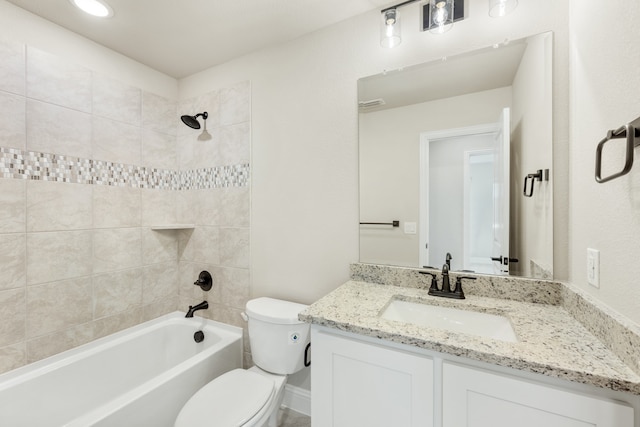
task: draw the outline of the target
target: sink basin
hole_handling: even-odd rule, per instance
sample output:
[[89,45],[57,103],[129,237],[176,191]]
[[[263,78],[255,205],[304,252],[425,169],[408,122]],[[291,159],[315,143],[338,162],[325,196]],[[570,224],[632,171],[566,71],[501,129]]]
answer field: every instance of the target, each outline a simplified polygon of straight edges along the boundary
[[511,342],[517,342],[517,338],[509,320],[502,316],[472,311],[393,299],[380,316],[384,319],[398,321],[423,326],[470,334],[493,339]]

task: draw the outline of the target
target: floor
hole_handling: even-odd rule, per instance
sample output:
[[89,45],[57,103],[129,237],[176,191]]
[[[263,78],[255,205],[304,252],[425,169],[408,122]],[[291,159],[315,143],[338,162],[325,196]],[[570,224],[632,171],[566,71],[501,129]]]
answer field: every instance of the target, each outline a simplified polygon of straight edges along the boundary
[[280,415],[280,427],[311,427],[311,421],[310,417],[299,413],[294,411],[290,409],[282,409]]

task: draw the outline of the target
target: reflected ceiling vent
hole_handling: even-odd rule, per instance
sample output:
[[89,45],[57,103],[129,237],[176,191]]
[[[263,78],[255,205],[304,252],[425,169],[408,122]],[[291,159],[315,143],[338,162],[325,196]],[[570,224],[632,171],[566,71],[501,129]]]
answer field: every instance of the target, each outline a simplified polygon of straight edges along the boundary
[[359,101],[358,105],[360,109],[367,109],[384,105],[386,104],[384,100],[385,99],[380,98],[366,101]]

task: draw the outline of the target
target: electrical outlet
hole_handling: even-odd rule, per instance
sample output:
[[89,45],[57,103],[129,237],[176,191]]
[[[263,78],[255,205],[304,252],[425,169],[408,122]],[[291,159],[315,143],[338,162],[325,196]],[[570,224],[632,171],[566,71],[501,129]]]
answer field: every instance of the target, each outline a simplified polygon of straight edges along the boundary
[[598,250],[589,248],[587,250],[587,280],[589,284],[599,289],[600,281],[600,264],[599,260],[600,254]]

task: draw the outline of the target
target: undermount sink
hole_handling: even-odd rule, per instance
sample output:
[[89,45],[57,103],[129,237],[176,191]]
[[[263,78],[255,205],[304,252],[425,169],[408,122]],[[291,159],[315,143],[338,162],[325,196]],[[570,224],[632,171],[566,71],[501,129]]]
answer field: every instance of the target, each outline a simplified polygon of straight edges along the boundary
[[473,311],[439,306],[393,299],[379,317],[384,319],[447,330],[454,332],[460,332],[503,341],[514,342],[518,341],[515,333],[510,322],[506,317]]

